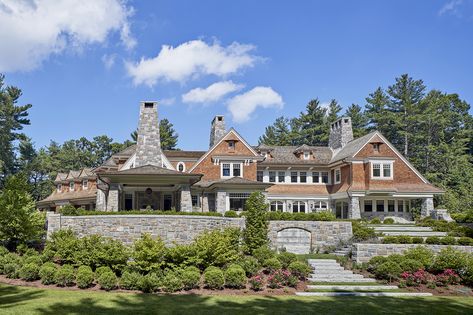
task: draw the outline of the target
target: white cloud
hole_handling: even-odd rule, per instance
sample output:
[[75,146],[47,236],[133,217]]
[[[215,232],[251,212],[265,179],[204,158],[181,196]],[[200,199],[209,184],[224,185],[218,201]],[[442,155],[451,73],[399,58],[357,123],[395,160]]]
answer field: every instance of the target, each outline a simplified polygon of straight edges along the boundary
[[235,122],[244,122],[250,119],[251,114],[259,107],[266,108],[275,108],[279,109],[283,107],[284,103],[282,97],[270,87],[256,87],[251,90],[239,95],[235,96],[228,101],[227,106]]
[[175,102],[175,97],[169,97],[171,98],[167,98],[159,100],[159,104],[161,105],[168,106],[173,105]]
[[206,103],[215,102],[219,100],[223,97],[228,94],[242,89],[245,86],[241,84],[236,84],[231,81],[223,81],[212,84],[206,88],[197,88],[193,89],[186,93],[182,95],[182,101],[186,103]]
[[215,75],[220,77],[235,73],[246,67],[252,67],[258,58],[250,53],[256,48],[252,45],[242,44],[235,42],[225,48],[216,42],[209,44],[201,40],[193,40],[174,47],[167,45],[163,45],[158,55],[152,58],[143,58],[137,63],[127,62],[126,66],[128,73],[132,78],[135,85],[145,84],[151,87],[155,85],[159,80],[168,81],[176,81],[182,83],[192,78],[196,78],[205,75]]
[[460,13],[458,9],[461,5],[463,2],[463,0],[449,0],[439,11],[438,13],[440,17],[441,16],[448,13],[456,15],[459,15]]
[[104,43],[111,32],[119,32],[122,43],[128,48],[134,47],[135,41],[130,34],[128,17],[133,13],[133,9],[126,5],[125,1],[119,0],[96,0],[92,1],[74,0],[0,0],[0,71],[8,72],[15,71],[25,71],[35,69],[52,54],[59,54],[67,48],[81,49],[89,44]]
[[106,54],[104,55],[103,55],[101,59],[104,64],[105,68],[108,70],[112,68],[115,63],[115,62],[117,55],[115,54],[108,55]]

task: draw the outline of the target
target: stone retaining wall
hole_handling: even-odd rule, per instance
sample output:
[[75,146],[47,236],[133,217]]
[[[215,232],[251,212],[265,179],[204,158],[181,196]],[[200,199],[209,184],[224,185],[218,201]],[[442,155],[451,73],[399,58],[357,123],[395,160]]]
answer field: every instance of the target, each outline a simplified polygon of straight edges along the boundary
[[[420,246],[423,246],[431,250],[435,253],[439,252],[443,249],[449,247],[449,245],[408,244],[366,244],[358,243],[353,245],[353,249],[352,256],[353,260],[357,263],[364,263],[369,261],[372,257],[379,256],[388,256],[392,254],[401,254],[408,249],[413,248]],[[460,251],[468,253],[473,253],[473,246],[450,246],[453,248]]]
[[[187,244],[204,231],[232,227],[243,229],[246,221],[242,218],[233,218],[187,215],[105,215],[83,216],[64,216],[50,212],[47,214],[48,236],[60,229],[71,229],[81,237],[93,234],[98,234],[120,240],[125,244],[130,245],[144,233],[148,233],[155,237],[159,236],[169,245],[174,243]],[[269,238],[273,247],[278,249],[283,248],[296,253],[307,253],[329,246],[335,246],[342,242],[348,241],[352,236],[352,226],[350,222],[330,221],[271,221],[269,225]]]

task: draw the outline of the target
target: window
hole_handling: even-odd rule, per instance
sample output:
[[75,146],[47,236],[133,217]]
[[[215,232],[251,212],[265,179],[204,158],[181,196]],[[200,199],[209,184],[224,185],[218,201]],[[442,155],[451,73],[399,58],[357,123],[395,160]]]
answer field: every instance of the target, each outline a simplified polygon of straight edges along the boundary
[[263,171],[257,171],[257,181],[259,182],[263,182]]
[[404,201],[402,200],[398,200],[398,212],[404,212]]
[[270,205],[270,210],[273,211],[277,211],[282,212],[283,210],[283,202],[281,201],[272,201]]
[[58,184],[57,187],[57,191],[60,192],[62,191],[62,184]]
[[297,172],[291,172],[291,183],[297,183],[298,181],[298,176]]
[[222,174],[224,177],[228,177],[231,176],[230,173],[230,169],[231,165],[227,163],[224,163],[222,167]]
[[393,200],[388,200],[388,212],[395,212],[395,201]]
[[70,191],[74,191],[74,182],[70,182]]
[[299,175],[300,179],[300,183],[306,183],[307,181],[307,173],[305,172],[300,172]]
[[373,151],[377,153],[379,153],[380,149],[380,145],[382,144],[378,143],[374,143],[372,144],[373,148]]
[[235,148],[235,141],[231,140],[232,141],[228,141],[228,148],[232,150],[236,149]]
[[82,182],[82,186],[83,190],[88,189],[88,180],[83,180]]
[[384,200],[377,200],[376,203],[376,211],[379,212],[384,212]]
[[278,174],[278,182],[280,183],[284,183],[285,181],[285,172],[283,171],[279,171]]
[[311,210],[321,210],[323,211],[327,210],[327,202],[323,201],[316,201],[314,204],[314,208]]
[[293,204],[293,209],[292,207],[293,213],[305,213],[306,211],[306,207],[305,202],[301,201],[295,201]]
[[372,205],[372,201],[370,200],[365,200],[364,203],[364,212],[372,212],[373,208]]
[[321,172],[322,182],[323,183],[327,183],[325,184],[329,183],[329,177],[328,172]]
[[250,194],[248,193],[229,193],[230,209],[230,210],[239,211],[244,211],[245,209],[246,200],[248,199]]
[[233,164],[233,176],[236,177],[240,177],[241,175],[241,164]]
[[276,172],[274,171],[269,171],[269,182],[273,182],[272,183],[276,182]]
[[195,207],[199,207],[199,196],[197,195],[193,195],[191,196],[192,202],[192,206]]
[[125,199],[124,201],[125,205],[125,210],[133,210],[133,194],[129,193],[126,193],[125,195]]
[[184,162],[180,162],[177,164],[177,169],[179,170],[177,171],[184,172],[186,168],[185,169],[185,164]]
[[392,179],[393,177],[393,173],[392,169],[393,167],[393,163],[392,161],[389,161],[385,162],[373,162],[371,163],[372,167],[372,179]]
[[304,160],[309,160],[310,156],[310,152],[306,151],[304,151],[303,156]]
[[334,174],[334,178],[335,176],[334,180],[336,184],[340,183],[341,181],[341,170],[339,169],[335,169]]
[[320,175],[319,172],[312,172],[312,182],[315,183],[319,183],[320,179]]

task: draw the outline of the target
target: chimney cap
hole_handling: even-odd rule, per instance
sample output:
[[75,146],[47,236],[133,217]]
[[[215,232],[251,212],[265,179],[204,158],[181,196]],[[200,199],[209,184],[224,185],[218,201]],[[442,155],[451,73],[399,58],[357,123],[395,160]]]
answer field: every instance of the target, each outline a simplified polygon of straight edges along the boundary
[[141,100],[140,105],[146,108],[153,108],[157,106],[158,102],[156,101],[142,101]]
[[217,115],[213,118],[213,122],[216,121],[223,121],[224,119],[224,115]]

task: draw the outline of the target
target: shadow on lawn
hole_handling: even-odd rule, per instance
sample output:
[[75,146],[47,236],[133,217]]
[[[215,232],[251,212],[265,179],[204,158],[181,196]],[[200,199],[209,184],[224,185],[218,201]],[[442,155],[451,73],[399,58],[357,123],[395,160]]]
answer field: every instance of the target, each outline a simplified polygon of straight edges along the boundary
[[130,295],[124,294],[103,304],[100,299],[102,295],[92,298],[79,299],[75,304],[65,303],[57,303],[47,307],[37,309],[40,314],[48,315],[67,314],[187,314],[195,315],[202,314],[217,314],[221,315],[234,314],[339,314],[451,314],[472,314],[472,304],[465,301],[439,297],[434,299],[410,298],[368,297],[310,298],[303,299],[292,297],[281,298],[277,297],[247,297],[219,296],[169,295],[162,296],[145,294]]
[[45,293],[41,290],[34,290],[26,291],[20,287],[8,286],[2,286],[0,289],[0,309],[5,309],[15,307],[24,303],[29,302],[33,299],[41,297]]

